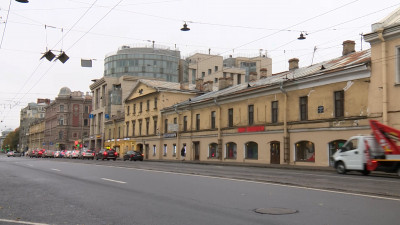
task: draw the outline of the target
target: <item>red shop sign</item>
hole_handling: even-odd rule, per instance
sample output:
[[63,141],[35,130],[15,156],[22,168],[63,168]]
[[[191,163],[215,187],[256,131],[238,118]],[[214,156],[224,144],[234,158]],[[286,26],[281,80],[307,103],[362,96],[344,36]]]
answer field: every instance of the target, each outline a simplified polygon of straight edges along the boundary
[[249,127],[244,127],[238,128],[238,132],[240,133],[249,132],[258,132],[265,131],[265,126],[251,126]]

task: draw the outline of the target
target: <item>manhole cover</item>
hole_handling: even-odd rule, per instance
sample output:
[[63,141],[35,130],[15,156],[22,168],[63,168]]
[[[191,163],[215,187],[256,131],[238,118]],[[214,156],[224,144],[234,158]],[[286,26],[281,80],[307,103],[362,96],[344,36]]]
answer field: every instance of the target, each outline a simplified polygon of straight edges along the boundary
[[298,212],[298,210],[289,209],[283,208],[260,208],[253,210],[257,213],[263,214],[278,215],[293,214]]

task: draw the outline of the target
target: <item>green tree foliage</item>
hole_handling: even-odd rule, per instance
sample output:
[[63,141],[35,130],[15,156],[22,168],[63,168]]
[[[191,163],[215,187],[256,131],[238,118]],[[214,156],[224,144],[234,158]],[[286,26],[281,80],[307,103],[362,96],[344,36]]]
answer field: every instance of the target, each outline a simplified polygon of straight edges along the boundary
[[6,149],[12,150],[16,150],[18,149],[19,137],[19,132],[20,132],[18,128],[14,131],[9,133],[6,137],[3,143],[2,148],[3,149],[8,150]]

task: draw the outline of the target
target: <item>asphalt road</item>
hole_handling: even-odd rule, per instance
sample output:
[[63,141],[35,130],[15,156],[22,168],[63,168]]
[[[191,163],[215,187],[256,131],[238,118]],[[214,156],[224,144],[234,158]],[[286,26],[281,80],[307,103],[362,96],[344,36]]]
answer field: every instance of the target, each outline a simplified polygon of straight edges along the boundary
[[[0,224],[156,224],[309,224],[397,224],[400,219],[398,211],[400,207],[399,187],[400,179],[380,176],[366,177],[355,174],[343,176],[336,175],[331,171],[314,171],[211,165],[203,165],[184,163],[102,161],[16,158],[0,157]],[[257,209],[261,212],[274,213],[292,213],[281,215],[261,214],[253,211]],[[356,192],[357,187],[362,190]]]

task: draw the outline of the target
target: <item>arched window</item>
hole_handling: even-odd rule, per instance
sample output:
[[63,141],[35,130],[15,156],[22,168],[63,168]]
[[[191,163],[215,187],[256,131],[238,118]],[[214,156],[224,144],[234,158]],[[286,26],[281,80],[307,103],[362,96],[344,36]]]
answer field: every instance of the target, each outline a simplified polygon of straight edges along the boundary
[[209,156],[207,157],[212,158],[218,158],[218,144],[214,143],[210,143],[212,144],[209,144]]
[[249,142],[245,144],[245,158],[248,159],[258,159],[258,144],[255,142]]
[[236,143],[232,142],[230,142],[226,144],[226,158],[229,159],[236,159],[237,155],[237,147]]
[[314,143],[309,141],[300,141],[295,144],[296,160],[296,161],[315,162],[315,152]]

